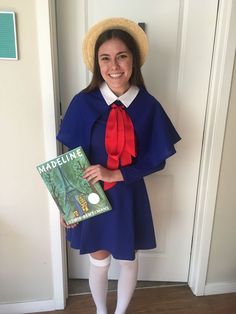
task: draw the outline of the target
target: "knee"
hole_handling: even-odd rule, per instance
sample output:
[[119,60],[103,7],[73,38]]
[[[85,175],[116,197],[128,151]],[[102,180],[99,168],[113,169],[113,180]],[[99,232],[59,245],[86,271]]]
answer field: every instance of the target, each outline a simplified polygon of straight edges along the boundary
[[101,260],[102,260],[110,256],[111,255],[110,252],[109,252],[105,250],[98,250],[100,251],[95,251],[97,252],[90,253],[90,257],[91,255],[94,259]]
[[109,255],[102,259],[100,259],[94,258],[90,253],[89,257],[91,265],[92,263],[94,266],[103,267],[108,267],[110,264],[111,260],[111,256]]

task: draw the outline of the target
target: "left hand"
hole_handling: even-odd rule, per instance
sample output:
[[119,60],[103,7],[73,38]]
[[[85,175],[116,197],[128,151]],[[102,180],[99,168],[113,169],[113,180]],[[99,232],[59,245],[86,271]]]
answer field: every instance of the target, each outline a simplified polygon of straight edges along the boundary
[[103,181],[108,182],[112,182],[123,181],[123,177],[120,170],[119,169],[115,170],[111,170],[104,167],[98,164],[97,165],[93,165],[88,167],[84,172],[83,178],[87,180],[89,183],[94,184],[100,180]]
[[60,221],[61,223],[66,229],[73,228],[77,227],[78,223],[67,225],[63,217],[62,218],[62,214],[60,217]]

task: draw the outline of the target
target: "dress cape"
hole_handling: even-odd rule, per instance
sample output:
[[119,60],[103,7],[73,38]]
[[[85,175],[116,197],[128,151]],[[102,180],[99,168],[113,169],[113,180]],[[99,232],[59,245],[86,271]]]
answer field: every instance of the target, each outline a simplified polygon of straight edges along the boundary
[[[151,249],[156,247],[155,235],[149,201],[143,177],[164,168],[166,159],[175,153],[174,144],[178,142],[180,138],[169,118],[158,101],[144,89],[140,89],[137,96],[126,110],[132,120],[135,132],[137,149],[137,156],[129,166],[119,167],[125,180],[118,183],[112,188],[105,192],[112,206],[112,210],[108,212],[83,221],[75,228],[67,230],[67,238],[71,243],[71,247],[79,249],[81,254],[90,253],[99,250],[107,250],[117,259],[133,260],[135,250],[144,249]],[[89,93],[81,92],[73,98],[61,124],[57,139],[70,149],[82,146],[91,163],[99,163],[106,167],[107,157],[104,144],[105,123],[110,109],[103,97],[99,89]]]

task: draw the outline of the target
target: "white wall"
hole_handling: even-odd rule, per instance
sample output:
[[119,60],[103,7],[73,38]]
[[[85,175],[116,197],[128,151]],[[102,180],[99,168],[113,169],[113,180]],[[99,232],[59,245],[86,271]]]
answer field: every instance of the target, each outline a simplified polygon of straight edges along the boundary
[[45,159],[44,152],[41,93],[40,86],[39,60],[37,38],[36,11],[36,1],[28,0],[0,0],[0,10],[11,10],[16,12],[17,30],[19,57],[19,61],[10,61],[0,60],[0,123],[1,159],[0,168],[1,178],[0,201],[0,303],[11,303],[50,299],[53,295],[52,273],[50,243],[49,214],[46,192],[34,167]]
[[214,225],[212,237],[211,248],[207,280],[207,284],[217,284],[222,283],[230,285],[234,285],[236,290],[236,248],[235,244],[236,234],[236,196],[235,189],[236,167],[236,117],[236,63],[233,77],[230,101],[226,129],[220,175],[217,198]]

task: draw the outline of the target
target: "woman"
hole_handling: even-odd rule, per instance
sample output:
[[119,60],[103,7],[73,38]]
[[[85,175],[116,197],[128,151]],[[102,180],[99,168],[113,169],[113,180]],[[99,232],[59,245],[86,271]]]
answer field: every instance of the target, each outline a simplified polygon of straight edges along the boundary
[[85,38],[83,46],[84,61],[93,74],[92,80],[88,87],[73,98],[64,118],[57,138],[71,150],[79,145],[83,147],[92,165],[84,173],[84,178],[93,184],[100,180],[103,184],[106,194],[112,206],[112,211],[105,213],[82,222],[78,225],[74,225],[67,230],[67,238],[71,243],[72,247],[80,250],[80,254],[90,254],[90,270],[89,281],[92,294],[99,314],[107,314],[106,299],[108,282],[107,277],[111,256],[119,261],[121,268],[120,276],[118,282],[118,294],[115,314],[125,313],[133,293],[137,279],[138,266],[137,251],[156,248],[156,243],[150,206],[143,177],[164,168],[166,159],[175,153],[174,145],[180,138],[163,109],[157,100],[147,92],[140,69],[145,60],[147,52],[147,39],[145,34],[139,26],[133,22],[122,18],[112,18],[100,22],[90,29]]

